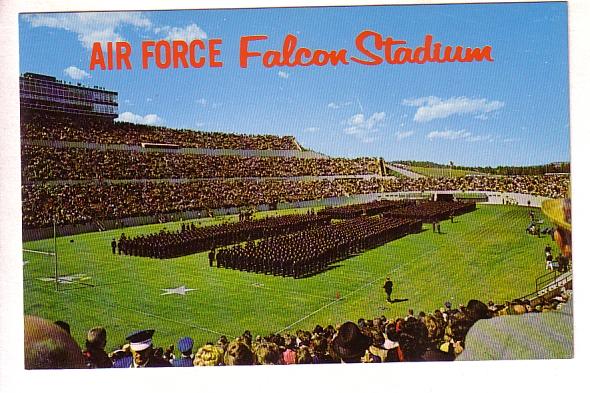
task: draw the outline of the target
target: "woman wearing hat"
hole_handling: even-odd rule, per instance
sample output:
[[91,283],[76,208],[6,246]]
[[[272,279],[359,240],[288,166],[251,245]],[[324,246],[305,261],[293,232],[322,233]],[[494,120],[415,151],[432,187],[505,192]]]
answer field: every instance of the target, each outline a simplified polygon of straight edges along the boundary
[[357,325],[352,322],[345,322],[340,328],[335,338],[332,343],[332,350],[340,359],[342,363],[360,363],[362,358],[372,342],[371,338],[363,334]]

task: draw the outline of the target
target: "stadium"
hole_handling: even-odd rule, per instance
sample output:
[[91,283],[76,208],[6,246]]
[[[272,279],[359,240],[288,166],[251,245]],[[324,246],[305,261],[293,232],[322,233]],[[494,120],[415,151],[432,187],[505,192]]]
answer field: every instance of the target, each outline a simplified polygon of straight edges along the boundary
[[[143,331],[142,342],[150,341],[153,357],[168,363],[188,356],[195,365],[418,361],[422,360],[569,358],[573,357],[573,326],[571,319],[554,328],[561,339],[503,352],[485,351],[480,347],[501,347],[502,338],[469,340],[469,331],[481,319],[498,322],[566,313],[572,293],[571,229],[569,207],[569,176],[560,165],[529,174],[501,175],[443,166],[436,168],[386,161],[380,157],[333,158],[301,145],[294,137],[223,133],[142,125],[117,121],[119,93],[99,87],[68,84],[50,76],[28,73],[21,76],[21,127],[24,314],[67,323],[71,336],[84,351],[83,367],[109,367],[131,358],[134,342],[130,332]],[[86,334],[98,325],[109,333],[106,345],[94,350]],[[27,368],[69,368],[77,365],[63,362],[27,363]],[[544,322],[532,321],[527,329],[534,330]],[[525,331],[511,325],[515,337]],[[101,366],[94,352],[104,354]],[[391,280],[393,289],[383,291]]]

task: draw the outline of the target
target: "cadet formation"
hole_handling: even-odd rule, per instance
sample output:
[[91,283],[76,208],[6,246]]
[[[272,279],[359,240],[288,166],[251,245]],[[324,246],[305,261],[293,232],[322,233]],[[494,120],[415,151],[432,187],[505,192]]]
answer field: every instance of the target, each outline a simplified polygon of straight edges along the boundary
[[326,270],[330,264],[360,252],[421,230],[423,221],[435,223],[474,210],[476,204],[446,201],[394,201],[384,200],[373,202],[326,209],[317,213],[311,210],[304,214],[293,214],[254,220],[251,215],[241,215],[238,222],[201,227],[191,223],[183,223],[178,231],[161,230],[157,233],[128,238],[123,232],[118,241],[114,238],[110,243],[113,254],[159,258],[173,258],[208,251],[209,267],[226,268],[296,278]]

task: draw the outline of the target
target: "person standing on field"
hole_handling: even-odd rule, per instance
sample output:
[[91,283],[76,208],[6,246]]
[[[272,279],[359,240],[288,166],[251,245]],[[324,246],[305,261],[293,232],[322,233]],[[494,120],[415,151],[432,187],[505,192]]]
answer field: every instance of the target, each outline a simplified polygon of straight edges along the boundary
[[393,286],[393,284],[390,278],[391,277],[387,277],[383,287],[387,296],[387,301],[390,302],[391,302],[391,297]]

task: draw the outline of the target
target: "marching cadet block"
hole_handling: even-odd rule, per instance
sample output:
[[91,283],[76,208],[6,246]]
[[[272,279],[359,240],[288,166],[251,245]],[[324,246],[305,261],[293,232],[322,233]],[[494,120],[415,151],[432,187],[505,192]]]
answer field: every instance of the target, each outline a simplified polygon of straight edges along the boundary
[[313,213],[308,214],[297,214],[266,218],[258,220],[247,220],[236,223],[216,225],[204,227],[196,227],[193,223],[183,224],[180,230],[174,232],[163,230],[158,233],[128,238],[123,234],[116,245],[120,254],[157,258],[171,258],[183,256],[214,249],[221,246],[243,242],[249,240],[274,236],[330,224],[330,218],[325,216],[319,216]]
[[263,239],[258,242],[250,241],[245,244],[222,249],[217,254],[217,267],[228,268],[259,273],[287,276],[296,278],[326,270],[329,264],[363,251],[386,243],[411,233],[419,232],[422,227],[422,221],[413,219],[369,217],[365,216],[333,224],[279,236],[271,237]]

